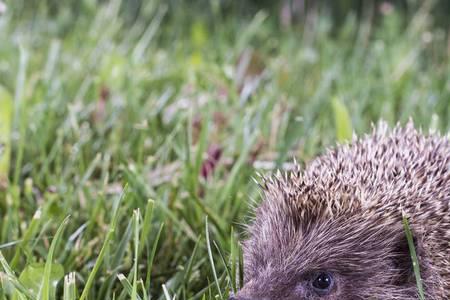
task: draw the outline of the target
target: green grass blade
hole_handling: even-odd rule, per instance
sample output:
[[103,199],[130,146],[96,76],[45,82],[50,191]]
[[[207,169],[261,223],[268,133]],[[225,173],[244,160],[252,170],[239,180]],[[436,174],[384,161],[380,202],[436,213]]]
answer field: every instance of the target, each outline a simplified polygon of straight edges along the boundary
[[160,238],[164,225],[164,223],[163,222],[160,226],[154,241],[153,240],[153,245],[151,249],[147,264],[147,272],[146,277],[145,286],[150,287],[151,281],[151,273],[156,252]]
[[238,243],[236,240],[234,233],[234,227],[231,227],[230,240],[230,257],[231,263],[230,261],[231,267],[231,276],[230,280],[231,280],[233,294],[237,292],[237,264],[239,260],[238,247]]
[[239,255],[239,259],[238,263],[239,271],[239,287],[243,287],[244,279],[244,263],[242,247],[238,249]]
[[64,230],[68,224],[70,217],[71,216],[67,216],[63,221],[59,227],[53,239],[47,256],[43,275],[43,279],[41,289],[39,293],[38,298],[42,300],[50,300],[51,283],[53,259],[55,253],[56,247],[62,236]]
[[30,224],[26,230],[22,240],[21,239],[20,243],[15,252],[15,254],[11,263],[11,267],[14,269],[17,265],[19,261],[20,257],[20,255],[24,250],[26,246],[35,236],[38,232],[38,229],[41,222],[41,217],[42,213],[41,209],[38,209],[33,216],[32,220],[31,220]]
[[101,249],[95,264],[91,272],[90,273],[85,286],[79,300],[87,299],[91,288],[94,282],[95,277],[102,263],[106,253],[107,248],[110,242],[113,238],[116,228],[118,220],[119,214],[119,205],[128,194],[128,185],[126,185],[118,201],[115,203],[114,208],[113,218]]
[[155,201],[151,199],[150,198],[147,202],[144,219],[143,222],[142,229],[140,237],[140,241],[138,255],[140,257],[144,248],[147,244],[148,238],[149,237],[152,223],[153,212]]
[[154,37],[157,32],[157,30],[160,26],[163,19],[168,9],[166,5],[163,4],[159,6],[159,9],[155,17],[142,36],[142,37],[138,42],[132,52],[132,56],[135,61],[139,61],[146,50],[149,46]]
[[412,232],[410,228],[408,220],[406,216],[404,216],[403,219],[403,224],[407,240],[410,253],[412,261],[414,273],[416,280],[416,282],[420,300],[425,300],[423,285],[420,273],[420,267],[414,244]]
[[206,244],[208,252],[208,254],[212,270],[214,278],[217,288],[220,298],[220,299],[224,299],[221,289],[216,270],[215,264],[211,247],[209,232],[208,220],[207,216],[205,222],[206,240]]
[[213,241],[213,243],[215,247],[216,248],[223,265],[224,265],[225,271],[228,278],[230,282],[231,289],[233,290],[232,282],[232,278],[233,278],[229,267],[226,261],[225,257],[219,247],[215,241]]
[[138,273],[139,243],[139,227],[140,213],[139,209],[138,209],[133,212],[134,222],[134,248],[135,246],[134,253],[133,275],[133,282],[131,299],[136,300],[137,298],[137,281]]
[[0,252],[0,264],[1,264],[4,271],[7,275],[11,276],[15,276],[14,272],[6,260],[1,251]]
[[6,260],[1,251],[0,252],[0,264],[2,267],[5,273],[0,273],[0,280],[2,284],[3,287],[4,283],[3,281],[7,280],[10,283],[16,288],[19,295],[21,294],[25,295],[28,299],[32,299],[33,300],[37,298],[29,292],[28,289],[21,284]]
[[201,236],[200,235],[195,245],[191,255],[187,266],[185,270],[183,281],[186,285],[188,283],[191,276],[193,266],[196,255],[200,244],[201,238]]
[[8,91],[0,85],[0,188],[7,185],[8,180],[8,176],[10,165],[11,142],[11,138],[13,107],[12,98]]
[[12,285],[15,289],[13,293],[12,299],[15,300],[18,298],[21,300],[35,300],[36,298],[28,289],[21,284],[17,278],[0,272],[0,282],[2,286],[4,286],[8,283]]
[[[115,247],[115,253],[113,257],[108,261],[108,268],[113,270],[111,276],[116,277],[118,270],[123,263],[124,259],[126,259],[126,256],[130,241],[133,237],[134,225],[134,218],[132,217],[129,222],[125,231],[122,235],[122,237]],[[122,300],[126,299],[127,294],[125,290],[123,290],[120,295],[115,298],[118,300]],[[105,299],[109,297],[109,295],[105,295]],[[130,281],[133,277],[129,275]],[[110,286],[114,283],[111,281]]]
[[165,284],[162,285],[164,295],[166,300],[174,300],[175,298],[174,296],[173,299],[169,292]]
[[[128,280],[124,274],[118,274],[117,277],[127,293],[132,300],[133,298],[133,287]],[[135,299],[142,300],[136,293],[134,300]]]
[[141,279],[140,278],[139,282],[142,290],[143,298],[142,300],[149,300],[149,299],[147,295],[148,293],[145,286],[144,281]]

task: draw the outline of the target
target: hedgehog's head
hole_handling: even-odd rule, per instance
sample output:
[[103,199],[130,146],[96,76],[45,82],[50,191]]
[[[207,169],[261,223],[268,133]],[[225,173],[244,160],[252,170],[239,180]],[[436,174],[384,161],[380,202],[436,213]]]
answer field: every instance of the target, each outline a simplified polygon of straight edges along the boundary
[[416,299],[417,291],[408,245],[400,216],[379,213],[375,210],[364,208],[358,198],[365,196],[355,192],[351,187],[339,187],[339,192],[331,187],[324,187],[301,180],[298,174],[296,178],[280,178],[267,181],[264,185],[265,199],[257,209],[255,219],[249,230],[249,237],[244,243],[244,287],[238,294],[230,299],[245,300],[260,299]]

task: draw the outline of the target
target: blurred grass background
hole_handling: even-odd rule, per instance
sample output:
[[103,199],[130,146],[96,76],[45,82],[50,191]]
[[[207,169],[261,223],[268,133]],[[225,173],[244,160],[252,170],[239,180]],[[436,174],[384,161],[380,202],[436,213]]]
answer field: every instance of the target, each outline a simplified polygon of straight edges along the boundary
[[417,126],[446,133],[450,125],[449,1],[250,1],[212,0],[208,1],[110,0],[12,0],[0,2],[0,299],[217,299],[226,298],[228,293],[239,286],[241,260],[237,240],[243,237],[243,224],[250,220],[249,207],[260,198],[257,186],[251,179],[257,172],[265,174],[278,168],[290,169],[294,157],[303,164],[338,141],[347,139],[351,132],[366,133],[380,117],[393,124],[412,118]]

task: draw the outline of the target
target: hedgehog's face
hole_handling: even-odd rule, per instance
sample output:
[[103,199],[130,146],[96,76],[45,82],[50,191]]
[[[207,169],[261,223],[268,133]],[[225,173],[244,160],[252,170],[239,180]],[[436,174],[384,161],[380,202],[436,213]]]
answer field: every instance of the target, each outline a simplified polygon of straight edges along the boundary
[[414,276],[412,270],[408,246],[400,219],[392,220],[384,219],[380,216],[358,213],[310,215],[295,211],[295,207],[287,207],[285,199],[279,202],[268,199],[257,209],[255,222],[250,228],[250,238],[244,243],[245,283],[243,289],[233,299],[242,300],[311,299],[415,299],[416,292]]

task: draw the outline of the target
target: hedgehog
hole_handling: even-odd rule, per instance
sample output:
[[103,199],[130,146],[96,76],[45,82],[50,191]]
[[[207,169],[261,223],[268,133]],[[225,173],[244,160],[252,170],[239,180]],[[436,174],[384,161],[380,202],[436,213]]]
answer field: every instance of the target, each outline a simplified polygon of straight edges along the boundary
[[[416,129],[410,120],[405,126],[397,125],[391,130],[384,121],[373,127],[372,133],[352,140],[326,152],[314,159],[303,169],[297,166],[291,173],[280,173],[258,181],[262,189],[262,201],[255,209],[254,219],[247,228],[247,238],[242,242],[244,261],[244,283],[242,289],[228,299],[234,300],[311,299],[329,300],[334,299],[421,299],[419,284],[425,299],[450,299],[450,146],[448,138],[433,132],[426,134]],[[405,218],[414,237],[409,245],[405,232]],[[413,261],[418,262],[420,276],[416,276]],[[411,249],[417,253],[417,260],[412,260]]]

